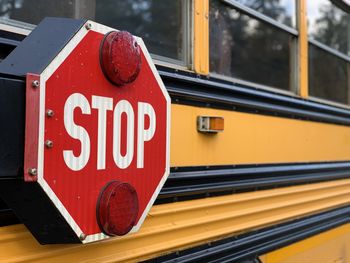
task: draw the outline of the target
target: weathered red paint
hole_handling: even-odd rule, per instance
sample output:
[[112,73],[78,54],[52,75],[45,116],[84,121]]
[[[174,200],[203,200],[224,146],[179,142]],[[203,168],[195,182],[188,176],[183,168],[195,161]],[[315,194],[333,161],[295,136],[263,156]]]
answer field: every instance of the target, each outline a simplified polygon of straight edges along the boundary
[[[28,73],[26,77],[26,101],[25,124],[25,136],[24,159],[24,181],[29,182],[33,182],[37,181],[38,157],[38,151],[39,117],[39,101],[40,93],[39,95],[40,85],[40,76],[36,74]],[[34,81],[37,81],[38,86],[33,85]],[[30,173],[30,170],[36,171],[36,174]]]

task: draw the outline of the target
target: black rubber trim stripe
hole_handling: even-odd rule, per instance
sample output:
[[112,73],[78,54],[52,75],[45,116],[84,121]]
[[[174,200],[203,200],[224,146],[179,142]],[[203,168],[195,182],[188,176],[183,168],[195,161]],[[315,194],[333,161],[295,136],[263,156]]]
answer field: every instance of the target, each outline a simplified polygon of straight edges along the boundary
[[[156,201],[157,204],[196,199],[205,197],[252,191],[260,190],[273,189],[279,187],[298,185],[350,178],[350,162],[331,162],[329,163],[308,163],[286,164],[249,165],[227,166],[214,166],[210,167],[206,166],[192,167],[175,167],[171,168],[171,172]],[[1,214],[6,214],[6,218],[10,218],[8,208],[0,203],[0,224],[9,224],[10,220],[2,220]],[[6,221],[6,223],[1,223],[1,221]],[[17,221],[12,222],[17,223]]]
[[5,203],[0,199],[0,227],[4,226],[11,225],[19,223],[19,222],[18,218],[14,215],[13,211],[7,207]]
[[27,35],[23,35],[18,33],[7,31],[6,30],[0,29],[0,38],[16,41],[18,42],[17,44],[14,42],[11,43],[16,44],[16,47],[26,36]]
[[0,38],[0,44],[6,46],[12,47],[12,49],[13,49],[18,46],[18,45],[20,42],[20,41],[9,39],[1,37]]
[[185,104],[198,106],[232,110],[253,113],[276,116],[298,119],[307,120],[345,125],[350,125],[350,110],[348,109],[311,101],[296,97],[273,92],[269,91],[256,89],[248,86],[243,86],[238,84],[207,76],[202,76],[189,72],[185,72],[158,66],[158,70],[172,98],[173,103]]
[[218,262],[222,263],[229,262],[236,262],[241,260],[255,258],[261,255],[283,247],[294,243],[315,235],[350,222],[350,206],[340,208],[295,220],[285,223],[239,235],[213,242],[204,245],[181,251],[164,256],[152,259],[144,262],[162,262],[167,263],[184,262]]
[[8,54],[12,52],[14,48],[18,45],[19,41],[14,40],[1,37],[1,34],[0,37],[0,62],[8,56]]
[[163,203],[198,198],[214,195],[231,194],[236,192],[240,192],[260,190],[286,186],[306,184],[341,179],[350,178],[350,162],[331,162],[329,163],[313,163],[291,164],[248,165],[229,166],[197,167],[186,167],[172,168],[170,175],[158,196],[157,203]]

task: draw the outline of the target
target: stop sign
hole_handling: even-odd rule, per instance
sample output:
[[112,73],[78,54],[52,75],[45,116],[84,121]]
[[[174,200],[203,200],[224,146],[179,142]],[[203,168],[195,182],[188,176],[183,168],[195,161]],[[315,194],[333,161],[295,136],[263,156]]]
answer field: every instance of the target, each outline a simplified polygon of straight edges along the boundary
[[37,182],[80,240],[85,243],[137,231],[140,227],[157,196],[169,173],[169,153],[170,99],[145,46],[141,39],[88,20],[48,65],[41,74],[27,74],[26,103],[25,180]]

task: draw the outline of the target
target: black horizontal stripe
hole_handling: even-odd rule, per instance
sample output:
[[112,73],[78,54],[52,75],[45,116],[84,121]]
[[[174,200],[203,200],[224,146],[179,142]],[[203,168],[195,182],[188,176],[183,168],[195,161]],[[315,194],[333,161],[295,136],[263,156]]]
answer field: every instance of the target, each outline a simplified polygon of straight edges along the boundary
[[0,38],[14,41],[12,45],[13,45],[17,46],[26,36],[18,33],[12,32],[6,30],[0,29]]
[[279,187],[304,184],[341,179],[350,178],[350,162],[331,162],[327,163],[278,164],[260,165],[240,165],[236,166],[188,167],[172,168],[171,173],[161,191],[157,199],[157,203],[163,203],[173,200],[177,201],[182,200],[198,198],[205,196],[257,190],[268,189]]
[[8,46],[13,48],[17,47],[20,42],[19,41],[6,38],[0,37],[0,45],[3,46]]
[[18,223],[20,222],[14,214],[12,210],[8,208],[4,202],[0,199],[0,227],[8,225],[12,225]]
[[173,103],[187,104],[198,106],[232,110],[260,114],[307,120],[345,125],[350,125],[350,111],[349,109],[307,100],[294,96],[281,94],[276,92],[258,89],[211,77],[198,75],[190,72],[184,72],[162,67],[158,67],[159,72],[171,97]]
[[180,262],[212,262],[210,263],[218,262],[222,263],[229,262],[236,262],[242,260],[255,258],[261,255],[305,239],[331,229],[350,222],[350,206],[344,207],[317,214],[270,227],[249,232],[241,235],[235,236],[192,248],[149,260],[144,262],[156,262],[171,263]]
[[[350,162],[329,162],[327,163],[313,163],[279,164],[253,165],[221,166],[177,167],[171,168],[171,172],[156,201],[156,204],[195,199],[199,198],[243,192],[271,189],[284,186],[299,185],[328,181],[350,178]],[[11,218],[10,213],[6,206],[0,202],[0,225],[13,223],[17,223],[17,220],[9,221]]]

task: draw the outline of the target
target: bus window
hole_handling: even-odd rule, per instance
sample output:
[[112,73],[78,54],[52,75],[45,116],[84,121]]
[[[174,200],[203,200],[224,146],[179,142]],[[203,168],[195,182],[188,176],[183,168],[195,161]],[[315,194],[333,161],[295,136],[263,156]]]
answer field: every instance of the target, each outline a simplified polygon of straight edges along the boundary
[[185,62],[187,57],[187,44],[186,29],[189,30],[186,20],[190,16],[186,10],[189,6],[188,1],[184,0],[130,0],[124,1],[106,0],[104,1],[97,1],[96,6],[96,21],[109,26],[129,31],[134,34],[143,38],[151,52],[157,55]]
[[350,70],[349,63],[342,59],[337,57],[326,51],[314,45],[310,44],[309,47],[309,91],[310,95],[319,98],[325,99],[336,102],[344,104],[349,104],[349,76]]
[[[293,28],[285,25],[295,23],[295,16],[294,11],[295,5],[295,1],[289,1],[290,5],[283,5],[276,1],[226,1],[212,0],[210,3],[210,71],[216,75],[227,76],[238,82],[261,85],[287,91],[295,90],[295,84],[294,82],[296,49],[297,31]],[[253,10],[237,2],[254,3],[257,5],[260,12]],[[281,23],[282,17],[285,23]],[[276,20],[270,18],[273,16]]]
[[317,1],[308,1],[308,23],[309,45],[309,92],[311,96],[322,99],[344,104],[350,104],[350,15],[349,10],[342,9],[329,0],[319,0]]
[[0,3],[0,17],[7,19],[11,19],[33,24],[38,24],[45,16],[50,16],[91,19],[103,24],[122,30],[127,30],[133,34],[143,38],[148,48],[155,58],[184,66],[188,65],[189,50],[190,42],[189,32],[190,0],[184,0],[106,0],[102,1],[90,0],[59,0],[54,1],[40,0],[2,0]]

